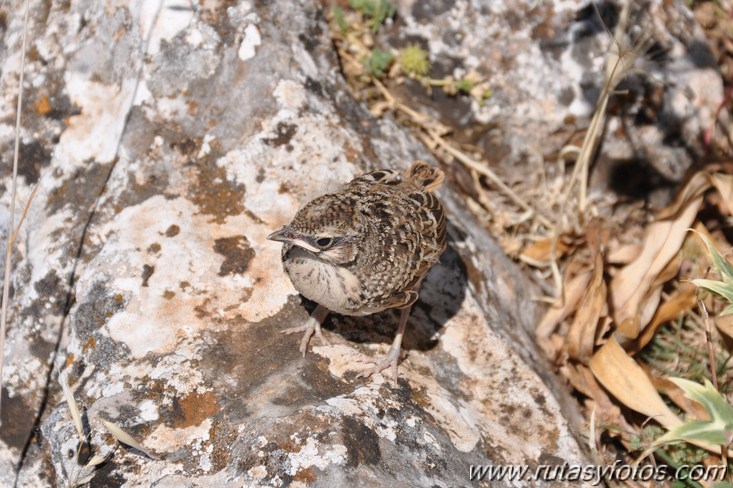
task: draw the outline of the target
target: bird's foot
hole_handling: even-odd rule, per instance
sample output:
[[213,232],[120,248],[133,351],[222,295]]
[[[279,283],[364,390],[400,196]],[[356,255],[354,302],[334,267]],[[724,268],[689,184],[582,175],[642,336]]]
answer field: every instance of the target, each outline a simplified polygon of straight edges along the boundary
[[396,385],[398,378],[398,365],[400,357],[400,349],[392,347],[390,349],[386,355],[381,360],[375,361],[367,361],[366,364],[370,364],[371,366],[357,374],[356,378],[367,378],[377,373],[379,373],[391,367],[392,378]]
[[290,334],[304,332],[300,345],[299,350],[305,358],[308,344],[312,336],[315,335],[323,345],[331,345],[322,334],[321,328],[321,324],[315,317],[310,316],[304,325],[288,328],[281,331],[282,334]]

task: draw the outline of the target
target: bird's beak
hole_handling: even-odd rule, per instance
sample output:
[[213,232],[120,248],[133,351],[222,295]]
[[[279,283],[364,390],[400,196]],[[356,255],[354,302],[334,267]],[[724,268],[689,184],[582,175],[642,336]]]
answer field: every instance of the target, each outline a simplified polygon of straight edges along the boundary
[[289,227],[285,226],[283,228],[277,231],[270,234],[266,239],[281,242],[291,242],[294,238],[294,234]]
[[274,232],[267,237],[267,239],[279,242],[288,243],[302,248],[315,253],[319,253],[320,249],[316,248],[299,237],[297,233],[292,231],[287,225],[280,230]]

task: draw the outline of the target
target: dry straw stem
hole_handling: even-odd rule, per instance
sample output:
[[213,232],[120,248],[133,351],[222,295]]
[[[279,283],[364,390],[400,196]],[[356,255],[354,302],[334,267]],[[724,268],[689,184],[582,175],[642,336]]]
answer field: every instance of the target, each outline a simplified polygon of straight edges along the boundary
[[[714,388],[719,391],[718,376],[717,378],[716,366],[713,343],[712,342],[712,332],[710,324],[710,318],[705,303],[700,297],[702,289],[698,288],[697,290],[696,299],[702,313],[705,335],[707,349],[712,381]],[[705,274],[706,278],[709,271],[709,267]]]
[[[5,338],[7,326],[7,314],[9,295],[12,247],[17,232],[14,223],[14,214],[17,189],[17,178],[20,141],[20,133],[24,76],[25,58],[27,42],[27,32],[29,17],[29,0],[25,0],[25,6],[21,52],[21,57],[15,125],[15,139],[13,161],[13,169],[11,195],[11,201],[9,211],[9,218],[8,237],[6,247],[5,267],[3,283],[2,304],[0,311],[0,392],[2,389],[3,379],[3,370],[5,354]],[[32,199],[32,196],[28,201],[24,215]]]
[[562,197],[555,225],[546,226],[553,231],[552,249],[550,263],[550,267],[557,292],[556,296],[562,300],[564,296],[563,282],[558,263],[557,250],[558,241],[563,232],[568,200],[577,180],[579,180],[578,209],[581,217],[585,215],[587,203],[587,190],[589,169],[593,156],[596,152],[602,133],[607,108],[610,97],[621,80],[625,78],[639,55],[645,50],[647,42],[642,40],[637,47],[630,49],[624,49],[618,39],[624,35],[628,21],[629,10],[631,2],[626,2],[621,13],[615,36],[611,35],[617,50],[611,50],[607,60],[604,87],[587,130],[580,148],[569,146],[562,148],[560,152],[560,161],[564,161],[565,156],[574,152],[578,153],[574,168],[565,192]]
[[84,485],[90,482],[95,475],[96,467],[107,460],[112,451],[105,454],[101,454],[97,450],[86,462],[86,464],[82,464],[79,459],[82,448],[88,440],[84,433],[82,419],[79,407],[68,384],[69,369],[65,369],[59,376],[58,380],[62,388],[63,393],[79,439],[76,452],[75,464],[70,473],[67,473],[68,479],[68,486],[72,487],[76,487]]
[[586,210],[588,177],[590,164],[598,146],[605,120],[606,111],[610,97],[621,80],[625,78],[635,61],[646,48],[648,40],[642,40],[635,48],[624,49],[619,39],[625,35],[631,2],[625,2],[616,29],[616,34],[612,36],[617,51],[611,50],[607,60],[604,87],[583,141],[564,199],[566,201],[577,179],[580,179],[578,205],[580,213],[584,214]]
[[[712,341],[712,329],[710,323],[710,318],[705,304],[701,297],[702,288],[698,287],[696,294],[697,303],[702,313],[705,335],[705,341],[707,350],[712,382],[715,389],[720,392],[717,373],[713,342]],[[722,464],[727,465],[726,446],[722,445],[721,448],[721,454]],[[710,271],[710,267],[708,267],[704,276],[706,279]],[[693,232],[697,232],[690,228]]]
[[409,116],[412,122],[416,124],[423,132],[419,137],[432,149],[439,147],[472,171],[484,176],[495,185],[498,190],[509,198],[515,204],[527,212],[536,217],[541,224],[548,228],[552,227],[551,221],[540,212],[534,208],[503,182],[486,164],[476,161],[442,137],[450,131],[441,123],[426,114],[418,112],[406,105],[398,101],[378,79],[373,78],[374,85],[380,90],[385,100],[385,105],[378,104],[373,110],[381,111],[385,108],[403,113]]
[[136,449],[152,459],[156,459],[158,458],[145,448],[128,433],[118,426],[108,421],[102,421],[105,427],[111,435],[120,442]]
[[71,390],[68,384],[68,370],[59,374],[59,381],[71,416],[78,434],[81,444],[85,438],[83,430],[83,426],[80,412]]

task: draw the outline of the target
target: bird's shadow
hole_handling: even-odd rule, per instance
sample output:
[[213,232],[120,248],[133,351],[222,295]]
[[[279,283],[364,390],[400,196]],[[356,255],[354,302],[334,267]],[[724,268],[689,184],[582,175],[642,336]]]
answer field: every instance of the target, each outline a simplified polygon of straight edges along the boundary
[[[428,273],[419,290],[419,298],[412,308],[402,346],[404,350],[416,350],[425,351],[434,348],[438,341],[438,332],[445,326],[446,322],[458,313],[466,294],[468,277],[466,266],[455,248],[456,239],[461,233],[449,224],[449,228],[446,251],[442,255],[439,263]],[[331,313],[323,325],[324,329],[338,334],[348,341],[358,343],[392,343],[399,323],[400,312],[397,308],[361,317],[347,316]],[[317,305],[303,298],[310,313]]]

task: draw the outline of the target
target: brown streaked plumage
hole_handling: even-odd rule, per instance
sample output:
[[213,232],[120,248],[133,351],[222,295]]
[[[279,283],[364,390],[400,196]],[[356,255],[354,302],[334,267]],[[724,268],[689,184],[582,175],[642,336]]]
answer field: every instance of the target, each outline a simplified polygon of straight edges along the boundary
[[270,235],[269,239],[283,242],[282,258],[285,269],[296,289],[307,298],[319,304],[304,326],[287,329],[283,333],[305,332],[300,348],[304,356],[311,336],[315,334],[323,341],[320,326],[330,311],[346,315],[366,315],[392,308],[400,308],[402,312],[398,332],[387,356],[359,376],[368,376],[391,366],[395,380],[402,338],[412,304],[417,300],[420,283],[431,267],[436,264],[445,248],[445,217],[441,203],[433,193],[443,183],[444,173],[422,161],[416,161],[403,173],[392,170],[380,170],[365,174],[353,180],[338,191],[314,199],[298,211],[290,224]]

